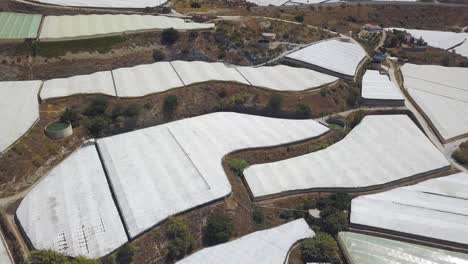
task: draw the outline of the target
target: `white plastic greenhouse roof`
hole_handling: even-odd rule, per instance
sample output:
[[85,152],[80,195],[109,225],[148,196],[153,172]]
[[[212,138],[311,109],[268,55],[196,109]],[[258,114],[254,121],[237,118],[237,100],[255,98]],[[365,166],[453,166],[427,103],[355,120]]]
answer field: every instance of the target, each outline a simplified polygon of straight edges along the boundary
[[151,64],[137,66],[129,68],[122,68],[113,70],[113,74],[118,97],[136,97],[143,96],[154,93],[161,92],[174,88],[183,86],[182,82],[169,62],[159,62]]
[[110,71],[104,71],[102,72],[98,72],[88,75],[79,75],[67,78],[55,79],[45,81],[40,94],[41,99],[48,99],[55,98],[64,97],[72,95],[85,94],[101,94],[113,96],[116,96],[112,75]]
[[319,188],[355,188],[378,185],[439,169],[450,165],[443,155],[426,137],[407,115],[376,115],[374,116],[367,116],[342,140],[322,150],[301,156],[276,162],[255,165],[251,166],[244,171],[245,178],[254,196],[258,197],[292,191]]
[[161,30],[171,28],[178,30],[192,30],[213,28],[215,24],[209,23],[205,23],[185,22],[185,20],[180,18],[162,16],[142,15],[125,15],[121,14],[117,15],[106,14],[104,15],[85,15],[63,16],[45,16],[39,37],[41,41],[59,41],[90,38],[118,35],[124,33],[151,31]]
[[406,187],[402,187],[381,193],[370,195],[361,196],[352,200],[351,209],[351,223],[418,236],[463,244],[468,244],[468,174],[464,173],[458,173],[449,176],[430,180],[414,185]]
[[42,82],[40,81],[13,81],[9,82],[0,82],[0,119],[3,125],[0,126],[0,153],[4,151],[26,133],[34,124],[39,118],[39,108],[38,95]]
[[379,71],[373,70],[367,70],[363,77],[362,84],[362,97],[366,99],[387,100],[404,100],[405,98],[399,88],[392,83],[387,75],[382,75]]
[[288,2],[290,0],[247,0],[247,2],[253,3],[259,6],[281,6]]
[[405,31],[410,34],[415,38],[418,39],[421,37],[430,46],[443,49],[448,49],[460,44],[467,38],[467,33],[459,33],[444,31],[420,30],[416,29],[394,28],[389,28],[389,30],[394,29],[402,31]]
[[234,66],[229,66],[225,64],[219,62],[213,63],[198,61],[173,61],[171,63],[185,85],[210,81],[230,81],[237,82],[245,84],[249,84],[236,69]]
[[222,158],[227,154],[233,151],[246,148],[270,146],[293,142],[320,135],[328,131],[326,127],[312,120],[287,120],[262,117],[228,112],[220,112],[181,120],[154,127],[139,130],[98,140],[98,146],[126,226],[131,238],[173,215],[226,196],[231,192],[231,187],[221,164]]
[[461,136],[468,133],[468,118],[462,118],[468,116],[468,88],[467,84],[468,68],[454,67],[447,67],[432,65],[416,65],[406,63],[401,69],[404,80],[404,86],[412,98],[428,118],[444,140],[449,141],[454,138]]
[[293,244],[302,239],[313,237],[315,234],[309,227],[305,220],[301,218],[274,228],[255,232],[226,243],[203,249],[177,262],[179,264],[217,264],[221,263],[228,264],[236,264],[240,263],[247,264],[261,264],[284,263],[288,253]]
[[247,81],[254,86],[267,88],[282,91],[300,91],[321,86],[338,80],[338,78],[311,70],[302,68],[298,68],[281,65],[269,67],[238,67],[237,69]]
[[460,253],[409,243],[372,236],[360,234],[352,232],[340,232],[338,238],[346,257],[350,264],[411,264],[464,264],[468,263],[468,255]]
[[0,239],[0,263],[9,264],[13,264],[12,260],[11,260],[9,255],[7,249],[5,241],[1,238]]
[[22,201],[17,211],[18,220],[35,249],[51,249],[72,256],[85,256],[94,258],[104,256],[123,244],[127,241],[127,237],[111,194],[102,165],[94,145],[87,145],[79,149],[57,166],[30,191]]
[[132,1],[126,0],[35,0],[35,1],[49,4],[65,6],[88,7],[92,7],[115,8],[139,8],[152,7],[159,6],[167,2],[167,0],[130,0]]
[[303,62],[307,64],[315,65],[329,70],[331,71],[349,76],[354,76],[358,66],[360,63],[367,55],[364,49],[360,45],[350,41],[343,41],[336,39],[332,39],[330,40],[320,41],[288,55],[285,57]]

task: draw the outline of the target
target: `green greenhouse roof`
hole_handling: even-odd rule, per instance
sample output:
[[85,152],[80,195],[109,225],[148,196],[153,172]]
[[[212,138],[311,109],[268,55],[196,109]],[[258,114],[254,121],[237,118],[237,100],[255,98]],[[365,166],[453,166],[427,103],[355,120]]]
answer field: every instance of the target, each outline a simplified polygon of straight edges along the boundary
[[0,12],[0,39],[15,39],[36,38],[38,34],[38,30],[40,25],[42,15],[25,14],[17,13]]

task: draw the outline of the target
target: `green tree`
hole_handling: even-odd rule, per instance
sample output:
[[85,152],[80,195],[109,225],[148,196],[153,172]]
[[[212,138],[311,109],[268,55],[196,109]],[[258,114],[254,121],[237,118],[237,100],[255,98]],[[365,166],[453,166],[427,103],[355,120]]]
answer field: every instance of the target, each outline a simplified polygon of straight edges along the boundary
[[170,29],[165,29],[162,31],[161,38],[161,42],[166,45],[173,45],[179,38],[179,32],[173,28],[168,28]]
[[296,108],[296,116],[300,118],[309,118],[311,115],[311,110],[309,106],[304,104],[298,104]]
[[84,112],[85,115],[90,116],[94,116],[102,114],[104,114],[107,108],[108,104],[108,102],[106,98],[102,96],[99,96],[91,102],[91,103],[88,107]]
[[169,257],[173,259],[179,259],[183,257],[192,251],[195,241],[190,231],[189,224],[186,218],[182,217],[171,217],[168,221],[168,225],[166,234],[170,240],[168,248],[169,248]]
[[341,263],[341,259],[340,250],[336,241],[333,237],[328,234],[324,233],[316,233],[315,237],[304,240],[301,246],[301,256],[303,261],[307,263],[310,262],[322,262]]
[[222,243],[229,241],[230,237],[234,234],[234,226],[231,219],[226,216],[218,214],[213,214],[208,217],[207,224],[204,231],[204,242],[208,245],[214,245]]
[[58,252],[56,252],[52,250],[33,250],[31,254],[31,264],[60,264],[69,263],[68,258],[62,254]]
[[69,108],[66,108],[60,119],[61,122],[70,122],[73,128],[79,126],[80,117],[77,111]]
[[348,214],[343,211],[338,210],[334,208],[328,208],[321,211],[320,215],[322,219],[322,230],[334,236],[336,236],[339,232],[348,230]]
[[304,22],[304,16],[302,15],[296,15],[294,18],[297,22],[302,23]]

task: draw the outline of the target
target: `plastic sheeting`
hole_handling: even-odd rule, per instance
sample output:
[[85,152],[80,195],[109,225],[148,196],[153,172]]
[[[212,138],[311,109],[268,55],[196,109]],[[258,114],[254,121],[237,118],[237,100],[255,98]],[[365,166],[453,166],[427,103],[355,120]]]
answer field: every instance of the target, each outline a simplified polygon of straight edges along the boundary
[[411,186],[398,188],[381,193],[370,195],[361,196],[352,200],[351,209],[351,223],[382,229],[395,231],[403,233],[464,244],[468,245],[468,174],[464,173],[458,173],[448,176],[430,180]]
[[340,232],[338,238],[343,249],[344,253],[350,264],[425,264],[468,264],[468,255],[419,245],[371,236],[350,232]]
[[231,192],[231,187],[222,167],[221,160],[227,154],[233,151],[246,148],[270,146],[293,142],[320,135],[328,131],[326,127],[312,120],[289,120],[269,118],[228,112],[220,112],[187,119],[97,140],[97,143],[108,175],[130,236],[134,237],[170,216],[226,196]]
[[30,191],[22,201],[17,211],[17,217],[22,227],[35,249],[51,249],[72,256],[85,256],[94,258],[106,255],[126,242],[127,237],[109,188],[98,154],[94,145],[88,145],[79,149],[57,166]]
[[371,70],[367,70],[363,76],[362,85],[362,97],[366,99],[385,100],[403,100],[405,99],[402,93],[399,88],[392,83],[387,75],[383,75],[378,72],[380,71]]
[[226,243],[203,249],[177,262],[179,264],[217,264],[221,263],[226,264],[261,264],[284,263],[289,250],[293,244],[302,239],[313,237],[315,234],[308,226],[304,219],[299,219],[274,228],[255,232]]
[[330,40],[320,41],[310,45],[300,50],[287,55],[286,57],[292,59],[327,69],[331,71],[350,76],[354,76],[357,68],[360,63],[366,56],[366,52],[360,45],[350,41],[343,41],[336,39],[332,39]]
[[467,84],[468,68],[454,67],[447,67],[432,65],[417,65],[408,63],[401,67],[401,69],[403,75],[405,88],[416,103],[429,119],[443,139],[449,140],[468,133],[468,118],[462,118],[468,116],[468,88]]
[[36,38],[37,36],[42,17],[41,15],[26,14],[18,13],[0,12],[0,40],[20,40],[28,38]]
[[443,155],[416,126],[407,115],[376,115],[374,116],[367,116],[343,139],[325,149],[305,155],[276,162],[255,165],[251,166],[244,171],[245,178],[254,196],[258,197],[292,191],[319,188],[358,188],[382,184],[443,168],[450,165]]
[[167,0],[130,0],[132,1],[126,0],[35,0],[35,1],[49,4],[65,6],[84,7],[92,7],[115,8],[137,8],[154,7],[159,6],[167,2]]
[[236,69],[235,67],[231,66],[221,63],[211,63],[199,61],[187,62],[189,61],[173,61],[171,63],[185,85],[210,81],[228,81],[237,82],[245,84],[249,84]]

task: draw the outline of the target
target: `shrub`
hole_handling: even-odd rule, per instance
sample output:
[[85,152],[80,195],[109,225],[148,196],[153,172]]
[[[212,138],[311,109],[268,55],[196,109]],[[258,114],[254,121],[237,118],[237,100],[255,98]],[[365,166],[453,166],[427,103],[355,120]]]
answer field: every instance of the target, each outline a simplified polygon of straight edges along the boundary
[[194,243],[194,239],[190,232],[189,224],[186,218],[180,217],[173,217],[169,219],[167,231],[167,236],[171,239],[168,246],[169,250],[169,257],[173,259],[179,259],[183,257],[192,251]]
[[276,112],[280,110],[282,106],[283,101],[283,97],[281,95],[275,94],[271,96],[268,103],[268,107],[272,112]]
[[208,217],[207,224],[204,231],[204,242],[208,245],[214,245],[226,242],[230,239],[234,232],[234,226],[231,219],[226,216],[217,214],[213,214]]
[[92,102],[85,111],[84,114],[88,116],[94,116],[102,114],[104,114],[107,108],[108,104],[107,99],[104,97],[97,97],[97,98],[92,101]]
[[324,233],[317,233],[315,237],[304,240],[301,246],[301,257],[304,262],[322,262],[341,263],[340,250],[335,239],[328,234]]
[[190,8],[201,8],[201,4],[198,2],[192,2],[190,6],[192,7]]
[[140,105],[133,103],[135,104],[130,104],[126,109],[124,113],[126,116],[133,117],[137,116],[140,114],[142,107]]
[[168,28],[170,29],[165,29],[162,31],[161,38],[161,42],[166,45],[171,45],[175,43],[179,38],[179,32],[173,28]]
[[173,95],[169,95],[164,99],[164,103],[163,107],[165,112],[172,112],[176,109],[178,101],[177,96]]
[[311,110],[309,106],[304,104],[298,104],[296,108],[296,116],[300,118],[309,118],[311,115]]
[[459,163],[463,165],[464,165],[468,164],[468,141],[466,141],[461,144],[460,143],[459,149],[455,150],[452,154],[452,158]]
[[237,174],[237,176],[243,176],[243,172],[249,165],[245,160],[241,159],[230,159],[228,162],[229,168]]
[[297,22],[302,23],[304,22],[304,16],[302,15],[296,15],[294,18]]
[[317,205],[319,209],[325,209],[329,207],[335,208],[339,210],[348,210],[352,199],[347,193],[335,193],[328,196],[329,197],[319,199]]
[[132,247],[127,243],[118,249],[116,257],[116,260],[117,264],[128,264],[132,262],[134,254],[134,248]]
[[62,115],[60,119],[61,122],[70,122],[73,128],[79,126],[80,117],[77,111],[72,109],[66,108],[65,112]]
[[342,231],[346,231],[348,228],[348,214],[342,211],[338,210],[334,208],[328,208],[322,211],[321,210],[320,215],[322,219],[322,230],[334,236],[338,234],[338,233]]
[[91,259],[81,256],[78,257],[72,261],[71,260],[71,264],[98,264],[102,263],[100,261],[95,259]]
[[154,50],[153,53],[153,58],[155,62],[163,61],[166,57],[166,55],[163,51],[159,50]]
[[263,224],[265,220],[265,216],[263,210],[260,208],[259,207],[255,207],[252,214],[252,218],[255,224],[259,225]]
[[62,254],[58,252],[56,252],[52,250],[33,250],[31,254],[31,264],[61,264],[68,263],[68,258]]
[[88,129],[89,133],[95,137],[100,137],[98,136],[102,135],[103,131],[109,128],[110,120],[106,117],[102,115],[94,117],[90,118],[88,118],[83,120],[84,126]]

